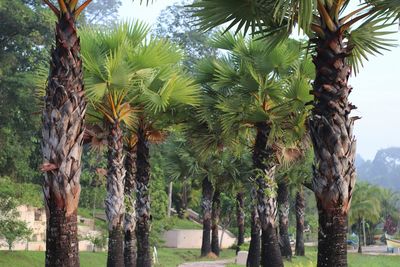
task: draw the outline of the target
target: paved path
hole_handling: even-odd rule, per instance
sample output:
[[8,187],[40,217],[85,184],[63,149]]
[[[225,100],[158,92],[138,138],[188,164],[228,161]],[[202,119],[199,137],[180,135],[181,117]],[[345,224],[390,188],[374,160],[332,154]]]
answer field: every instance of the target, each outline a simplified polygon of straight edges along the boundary
[[179,267],[225,267],[226,264],[235,262],[234,261],[234,259],[232,259],[228,260],[211,261],[205,262],[198,262],[184,263],[178,266]]

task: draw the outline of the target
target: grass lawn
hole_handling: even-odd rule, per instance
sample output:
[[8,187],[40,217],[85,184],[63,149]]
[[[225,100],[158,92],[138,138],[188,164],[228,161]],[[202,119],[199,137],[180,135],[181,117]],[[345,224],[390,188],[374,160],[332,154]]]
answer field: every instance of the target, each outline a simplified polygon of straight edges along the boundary
[[[384,256],[376,256],[362,255],[355,253],[348,253],[348,259],[349,267],[395,267],[400,266],[400,256],[390,256],[392,255]],[[317,262],[317,249],[310,247],[306,247],[306,257],[293,257],[292,262],[285,261],[284,264],[285,267],[315,267]],[[239,267],[239,266],[243,267],[243,265],[230,264],[228,267]]]
[[[40,267],[44,266],[45,256],[44,252],[28,251],[11,251],[13,252],[5,251],[0,251],[0,267],[8,267],[12,266],[19,267]],[[106,253],[81,252],[80,255],[81,267],[96,267],[105,266],[107,257]]]
[[[44,266],[44,252],[24,251],[15,251],[11,252],[5,251],[0,251],[0,267],[8,267],[12,266],[19,267],[40,267]],[[207,259],[199,257],[200,253],[200,249],[183,249],[161,248],[158,251],[160,264],[156,267],[175,267],[180,263],[192,261],[207,261]],[[106,266],[107,255],[104,253],[80,252],[81,267],[99,267]],[[235,250],[230,249],[226,249],[221,252],[221,259],[234,258],[235,256]]]

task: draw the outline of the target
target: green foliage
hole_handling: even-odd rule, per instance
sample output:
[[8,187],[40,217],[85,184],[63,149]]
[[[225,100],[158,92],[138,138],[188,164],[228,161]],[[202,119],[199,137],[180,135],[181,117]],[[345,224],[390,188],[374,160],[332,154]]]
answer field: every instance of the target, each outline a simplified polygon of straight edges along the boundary
[[19,205],[28,205],[36,207],[43,207],[43,203],[42,190],[40,186],[36,184],[24,183],[14,183],[10,177],[0,177],[0,197],[5,198],[10,198],[14,201]]
[[32,105],[32,97],[35,87],[32,78],[38,66],[47,59],[46,49],[51,43],[53,20],[49,11],[41,5],[41,0],[17,0],[15,1],[1,1],[0,10],[1,23],[0,28],[0,63],[0,86],[1,90],[0,99],[0,176],[9,175],[14,181],[25,182],[37,182],[40,176],[37,170],[40,160],[40,140],[36,137],[39,135],[40,117],[37,113],[36,105]]

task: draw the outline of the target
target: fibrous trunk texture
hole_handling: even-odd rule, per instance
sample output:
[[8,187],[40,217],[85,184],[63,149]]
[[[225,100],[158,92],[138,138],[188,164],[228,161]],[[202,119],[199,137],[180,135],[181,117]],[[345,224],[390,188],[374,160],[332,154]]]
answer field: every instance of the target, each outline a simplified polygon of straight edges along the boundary
[[315,159],[313,171],[313,188],[316,198],[319,217],[318,266],[347,266],[347,249],[346,240],[347,226],[346,222],[356,178],[355,168],[354,164],[356,143],[353,133],[353,126],[355,118],[348,116],[355,107],[347,100],[352,88],[348,84],[348,80],[351,70],[346,62],[346,58],[350,53],[350,48],[346,47],[342,35],[339,31],[333,32],[326,30],[324,38],[316,39],[316,55],[313,59],[316,69],[316,77],[313,85],[314,105],[309,123],[312,142],[314,147]]
[[299,187],[301,188],[297,191],[296,196],[295,204],[296,220],[296,239],[295,252],[296,256],[303,256],[305,255],[304,242],[304,225],[305,207],[305,203],[304,194],[302,186]]
[[265,122],[260,122],[256,124],[257,134],[253,151],[253,162],[254,166],[257,171],[256,175],[257,191],[257,202],[258,213],[260,220],[262,232],[261,263],[263,267],[271,266],[274,267],[278,267],[283,266],[282,258],[276,233],[275,225],[275,221],[277,213],[277,208],[275,182],[275,169],[273,156],[274,151],[267,143],[270,130],[270,126]]
[[136,262],[137,258],[136,249],[137,251],[136,242],[136,174],[137,170],[136,166],[137,156],[136,145],[128,148],[125,163],[126,172],[125,181],[125,203],[126,205],[124,223],[124,259],[125,267],[136,267]]
[[213,188],[212,184],[208,178],[207,176],[203,179],[202,186],[202,203],[201,203],[203,214],[203,232],[202,239],[201,256],[203,257],[208,255],[211,251],[211,242],[210,238],[211,224],[212,202]]
[[346,242],[347,224],[347,215],[350,208],[350,202],[356,180],[356,173],[354,164],[356,148],[356,143],[353,133],[354,118],[349,117],[351,110],[356,108],[347,100],[352,88],[348,85],[348,79],[351,71],[350,67],[346,62],[346,58],[350,53],[350,49],[343,43],[343,36],[339,31],[333,32],[326,30],[325,37],[316,40],[316,55],[313,59],[316,69],[316,77],[313,85],[314,105],[309,123],[311,137],[314,148],[315,159],[313,171],[313,189],[316,197],[319,216],[318,247],[318,266],[347,266],[347,246]]
[[221,208],[220,195],[220,191],[216,188],[212,201],[212,231],[211,246],[211,250],[215,255],[219,256],[220,252],[219,241],[218,231],[219,232],[218,226],[220,218]]
[[150,228],[150,197],[149,184],[150,178],[149,145],[144,127],[140,126],[138,130],[137,137],[138,137],[137,146],[137,174],[136,178],[137,184],[137,200],[136,204],[137,218],[136,232],[137,240],[137,266],[144,267],[150,267],[152,262],[151,260],[149,236]]
[[278,184],[278,192],[277,199],[279,210],[278,209],[279,217],[279,235],[280,240],[279,241],[281,253],[282,257],[286,257],[287,259],[291,259],[292,255],[292,251],[290,243],[288,228],[289,228],[289,192],[288,188],[287,181],[283,181]]
[[251,211],[251,239],[250,243],[248,256],[246,266],[249,267],[259,267],[260,263],[261,255],[260,256],[261,248],[260,234],[261,228],[258,213],[256,201],[256,189],[252,190],[252,199],[253,201]]
[[84,133],[84,119],[86,108],[86,102],[84,98],[82,68],[82,62],[80,56],[80,44],[77,34],[73,15],[64,13],[59,17],[55,32],[56,43],[51,53],[51,58],[48,85],[46,89],[45,104],[43,112],[42,146],[44,179],[43,188],[47,218],[46,239],[46,266],[79,266],[77,227],[77,211],[80,194],[80,185],[82,142]]
[[116,123],[110,125],[108,139],[108,159],[107,182],[107,196],[105,201],[106,209],[106,216],[108,221],[109,229],[108,255],[107,262],[108,267],[124,267],[123,236],[123,219],[125,210],[124,199],[124,185],[125,173],[123,149],[123,134],[118,121],[114,122]]
[[236,196],[236,218],[238,230],[237,247],[236,255],[240,250],[240,246],[245,243],[244,242],[245,221],[244,204],[244,194],[243,192],[239,192]]

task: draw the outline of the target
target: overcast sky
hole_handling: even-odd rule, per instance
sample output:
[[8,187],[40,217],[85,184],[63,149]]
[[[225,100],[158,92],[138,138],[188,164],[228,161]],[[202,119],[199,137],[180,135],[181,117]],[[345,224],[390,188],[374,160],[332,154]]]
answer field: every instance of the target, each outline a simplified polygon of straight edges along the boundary
[[[350,84],[354,89],[350,97],[352,103],[358,107],[352,114],[363,118],[355,123],[355,133],[357,140],[357,151],[364,159],[373,159],[377,150],[393,146],[400,147],[400,47],[396,47],[389,52],[385,52],[383,56],[370,57],[370,61],[364,63],[364,67],[356,77],[351,77]],[[153,24],[160,13],[165,7],[179,1],[177,0],[159,0],[154,4],[147,7],[145,5],[139,6],[140,0],[126,0],[122,0],[123,4],[120,10],[120,16],[123,18],[130,18],[139,19],[147,22]],[[400,40],[400,34],[396,33],[393,38]],[[394,31],[399,30],[395,26]]]

